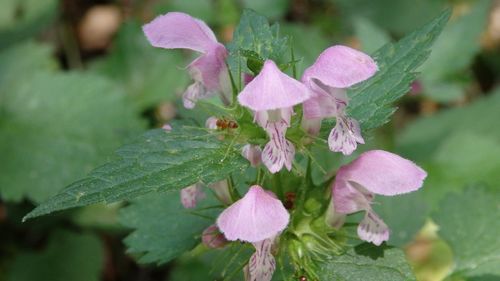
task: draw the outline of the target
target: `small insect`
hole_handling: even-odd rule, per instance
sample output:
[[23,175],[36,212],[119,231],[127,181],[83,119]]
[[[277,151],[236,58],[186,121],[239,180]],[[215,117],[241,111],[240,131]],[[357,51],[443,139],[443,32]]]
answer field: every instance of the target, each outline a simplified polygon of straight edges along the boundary
[[293,209],[294,207],[294,203],[296,198],[296,194],[293,192],[286,192],[285,195],[284,205],[286,209]]
[[301,281],[307,281],[308,280],[306,276],[300,276],[298,280]]
[[234,121],[233,120],[229,120],[222,118],[221,119],[217,119],[216,124],[217,128],[221,130],[230,129],[234,129],[238,128],[238,124]]

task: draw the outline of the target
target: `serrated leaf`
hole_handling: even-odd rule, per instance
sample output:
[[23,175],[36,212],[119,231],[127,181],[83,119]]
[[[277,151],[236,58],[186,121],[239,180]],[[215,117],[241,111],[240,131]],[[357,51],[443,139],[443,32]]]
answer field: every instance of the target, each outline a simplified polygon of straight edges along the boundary
[[162,101],[172,101],[186,89],[188,82],[188,78],[187,71],[182,70],[188,63],[179,52],[159,48],[155,48],[148,43],[142,31],[140,24],[136,22],[128,22],[122,26],[115,40],[113,49],[111,55],[93,65],[92,69],[111,78],[117,82],[141,110],[153,106]]
[[451,194],[441,202],[440,207],[432,216],[434,220],[439,226],[439,234],[444,240],[448,242],[454,254],[455,264],[452,274],[456,276],[473,277],[479,277],[487,275],[500,276],[500,241],[497,234],[500,233],[500,204],[498,200],[500,193],[500,189],[487,189],[481,186],[471,186],[460,194]]
[[27,81],[21,81],[1,94],[0,113],[0,154],[3,158],[0,162],[0,192],[3,199],[17,201],[25,197],[36,202],[42,201],[53,195],[76,178],[83,176],[93,168],[105,161],[107,155],[128,137],[141,131],[143,124],[131,107],[125,100],[123,94],[109,81],[98,76],[82,74],[56,74],[40,73],[32,77],[27,75]]
[[233,73],[237,74],[240,66],[245,72],[251,73],[246,66],[246,59],[239,52],[243,50],[255,52],[260,57],[264,59],[271,59],[278,63],[282,63],[283,57],[289,50],[287,37],[280,37],[279,25],[275,24],[271,26],[266,18],[252,10],[248,9],[244,10],[239,23],[235,29],[233,36],[233,41],[227,46],[230,53],[228,60],[228,63]]
[[[434,20],[412,33],[408,35],[395,44],[388,44],[374,54],[374,58],[378,64],[379,70],[375,76],[349,91],[348,94],[351,99],[348,109],[349,114],[359,121],[361,126],[364,131],[379,127],[387,122],[396,109],[390,105],[409,91],[410,85],[415,79],[416,75],[415,71],[426,59],[431,51],[430,49],[433,43],[439,35],[448,20],[451,11],[447,10]],[[323,126],[330,128],[332,126]]]
[[38,281],[42,280],[59,281],[96,281],[101,280],[100,276],[104,263],[104,255],[101,243],[97,237],[91,234],[78,234],[66,231],[59,231],[52,234],[46,248],[38,252],[22,252],[15,257],[7,275],[7,281]]
[[[180,202],[180,196],[179,192],[169,192],[171,193],[151,194],[133,201],[131,205],[121,210],[120,215],[120,222],[125,226],[134,229],[132,233],[126,237],[124,241],[128,248],[127,252],[135,255],[139,255],[139,262],[144,263],[152,263],[163,264],[191,249],[200,241],[202,231],[210,225],[215,223],[215,219],[218,213],[219,209],[185,209]],[[198,204],[198,208],[213,206],[219,204],[212,197],[201,200]]]
[[385,246],[378,247],[368,243],[364,243],[357,246],[343,255],[322,264],[321,265],[319,275],[322,280],[330,280],[349,281],[353,280],[374,281],[414,281],[415,279],[410,267],[407,263],[403,251],[399,249]]
[[133,143],[125,146],[117,151],[118,159],[96,169],[85,178],[72,184],[60,193],[43,203],[26,216],[25,219],[31,218],[69,208],[88,205],[103,202],[108,203],[132,199],[153,192],[175,191],[201,181],[207,184],[223,179],[232,173],[246,168],[249,162],[240,155],[239,150],[228,143],[219,140],[202,128],[176,127],[170,132],[160,129],[149,131]]

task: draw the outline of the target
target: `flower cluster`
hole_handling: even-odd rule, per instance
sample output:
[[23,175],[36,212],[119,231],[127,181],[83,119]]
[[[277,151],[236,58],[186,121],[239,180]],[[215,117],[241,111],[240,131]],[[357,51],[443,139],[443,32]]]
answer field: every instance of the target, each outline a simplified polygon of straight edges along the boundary
[[[144,27],[144,32],[153,46],[170,49],[175,48],[191,49],[202,54],[187,67],[194,82],[188,87],[183,96],[184,106],[193,109],[197,101],[218,94],[224,104],[247,108],[253,117],[253,122],[264,130],[267,135],[267,143],[252,143],[247,139],[243,144],[242,154],[252,166],[260,169],[265,166],[271,177],[285,168],[291,172],[298,144],[287,138],[287,131],[292,125],[292,117],[302,104],[300,124],[305,135],[310,139],[318,138],[323,118],[335,118],[335,125],[330,131],[327,142],[331,151],[349,155],[364,141],[358,121],[348,115],[346,110],[349,103],[346,89],[373,76],[378,70],[377,64],[370,56],[346,46],[332,46],[321,53],[313,65],[306,69],[299,81],[285,74],[273,60],[264,60],[259,73],[245,74],[245,86],[237,96],[237,102],[232,100],[230,74],[226,61],[228,52],[205,23],[186,14],[173,12],[158,17]],[[386,151],[372,150],[361,154],[357,159],[339,169],[330,188],[331,199],[325,198],[327,208],[323,215],[325,226],[337,230],[343,226],[346,215],[362,211],[366,214],[359,224],[357,232],[360,239],[378,245],[389,239],[389,228],[370,206],[376,195],[392,196],[415,191],[422,186],[427,173],[412,162]],[[228,207],[217,218],[216,224],[203,231],[202,240],[206,246],[213,248],[223,247],[230,241],[240,241],[250,243],[256,248],[245,269],[246,280],[270,281],[276,266],[273,249],[279,244],[280,236],[290,228],[291,215],[300,217],[300,213],[290,212],[276,194],[257,183],[250,187],[242,199],[235,195],[227,180],[210,185],[217,198]],[[203,187],[199,184],[184,188],[181,192],[181,201],[185,208],[193,208],[204,196]],[[232,127],[212,116],[206,123],[207,129],[213,131],[222,126]]]

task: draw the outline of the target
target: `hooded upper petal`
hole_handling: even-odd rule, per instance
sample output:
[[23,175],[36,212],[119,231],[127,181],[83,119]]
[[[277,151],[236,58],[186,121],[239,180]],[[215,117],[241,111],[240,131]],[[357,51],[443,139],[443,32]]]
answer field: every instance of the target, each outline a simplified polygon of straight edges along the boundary
[[226,238],[231,241],[238,240],[254,243],[273,237],[285,229],[289,221],[289,214],[281,202],[269,194],[260,186],[255,185],[250,188],[243,198],[237,201],[221,213],[217,220],[217,225]]
[[189,49],[200,52],[205,53],[214,48],[214,46],[219,44],[212,30],[201,20],[194,18],[187,14],[178,12],[171,12],[164,15],[159,16],[149,23],[143,26],[143,30],[147,38],[152,45],[156,47],[171,49],[180,48]]
[[266,60],[260,73],[250,82],[248,84],[238,96],[238,100],[240,104],[249,108],[255,111],[261,111],[292,107],[297,104],[301,103],[310,97],[310,93],[306,86],[280,71],[276,64],[270,60]]
[[423,185],[423,180],[428,176],[426,172],[414,163],[395,154],[380,150],[373,150],[361,154],[358,158],[349,164],[339,169],[336,180],[343,181],[354,182],[360,185],[367,190],[376,194],[389,196],[411,192],[417,190]]
[[305,70],[302,79],[305,83],[311,83],[315,79],[319,80],[326,85],[336,88],[347,88],[351,86],[367,79],[374,75],[378,68],[374,60],[369,56],[352,48],[340,45],[336,45],[329,48],[322,52],[314,64]]
[[225,62],[227,55],[227,50],[220,43],[211,48],[203,55],[194,60],[188,67],[191,75],[195,81],[201,81],[208,91],[213,91],[220,90],[222,87],[221,83],[223,80],[223,76],[229,76]]

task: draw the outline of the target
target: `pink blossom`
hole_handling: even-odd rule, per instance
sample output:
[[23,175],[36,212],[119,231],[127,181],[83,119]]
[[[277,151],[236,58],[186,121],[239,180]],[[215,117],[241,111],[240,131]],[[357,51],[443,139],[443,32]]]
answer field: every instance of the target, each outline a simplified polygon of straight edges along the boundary
[[163,125],[162,128],[164,130],[168,132],[172,131],[172,128],[170,124],[167,123]]
[[318,135],[322,118],[336,118],[336,125],[330,133],[328,140],[330,150],[337,152],[341,152],[345,155],[351,154],[357,147],[357,143],[363,144],[364,140],[361,135],[360,127],[357,121],[351,118],[346,116],[345,110],[348,104],[348,100],[346,89],[351,86],[367,79],[374,75],[378,69],[376,64],[371,57],[361,52],[345,46],[338,45],[326,49],[318,58],[315,63],[306,70],[303,75],[302,82],[312,91],[312,97],[304,102],[304,118],[311,121],[302,121],[303,127],[309,134]]
[[361,154],[358,158],[349,164],[340,168],[337,174],[333,187],[333,191],[332,203],[334,207],[327,216],[327,221],[333,226],[339,227],[341,221],[345,215],[361,211],[365,211],[365,216],[358,227],[358,236],[363,240],[379,245],[384,241],[389,240],[389,229],[383,221],[374,211],[370,206],[376,194],[390,196],[407,193],[418,190],[423,185],[423,181],[427,175],[425,171],[410,161],[392,153],[380,150],[373,150]]
[[150,43],[155,47],[170,49],[188,49],[196,51],[202,54],[189,65],[188,68],[190,75],[194,81],[187,89],[183,96],[184,106],[187,108],[193,108],[198,99],[204,98],[212,96],[217,92],[222,92],[221,98],[223,102],[228,103],[231,94],[229,76],[225,61],[228,53],[225,47],[218,42],[212,30],[202,21],[180,12],[171,12],[164,15],[159,16],[149,23],[143,26],[143,30]]
[[274,237],[284,230],[288,224],[289,220],[289,214],[281,202],[267,192],[261,186],[253,185],[248,191],[245,196],[231,205],[220,214],[217,220],[217,225],[228,240],[233,241],[237,240],[254,243],[259,242]]
[[284,166],[289,170],[291,170],[293,158],[295,153],[295,148],[293,144],[285,138],[287,129],[290,125],[291,117],[293,113],[293,106],[301,103],[310,97],[310,91],[301,83],[281,72],[275,63],[270,60],[266,60],[261,71],[243,90],[238,97],[240,104],[251,109],[254,113],[255,121],[268,133],[270,140],[264,148],[262,155],[262,160],[271,173],[279,172]]

